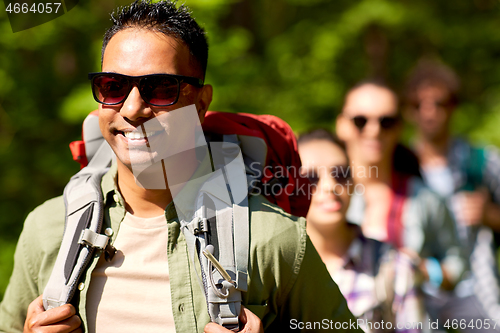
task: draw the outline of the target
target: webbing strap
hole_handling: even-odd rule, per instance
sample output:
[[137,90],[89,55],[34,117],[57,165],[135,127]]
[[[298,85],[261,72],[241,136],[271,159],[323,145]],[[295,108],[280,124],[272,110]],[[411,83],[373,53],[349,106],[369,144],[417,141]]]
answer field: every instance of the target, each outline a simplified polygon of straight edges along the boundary
[[224,142],[222,148],[224,156],[225,171],[232,195],[233,199],[233,226],[234,248],[234,261],[236,268],[236,279],[237,289],[243,291],[247,291],[247,280],[249,248],[249,221],[248,198],[248,185],[246,181],[245,166],[241,151],[238,144],[238,137],[235,135],[224,135]]
[[89,229],[86,229],[82,231],[82,232],[78,243],[99,249],[104,249],[108,243],[109,237],[105,235],[99,234]]
[[237,289],[243,291],[247,291],[248,287],[247,284],[249,253],[249,213],[248,206],[233,205],[233,218],[235,222],[233,226],[234,232],[234,249],[236,272],[236,281]]
[[[216,226],[218,238],[219,251],[219,256],[218,260],[223,267],[230,275],[235,273],[234,270],[235,263],[234,262],[234,255],[233,232],[233,219],[231,207],[227,207],[221,211],[219,210],[216,211]],[[231,278],[235,279],[235,276],[231,276]],[[217,209],[217,202],[216,207]]]
[[227,329],[233,331],[238,331],[239,327],[239,320],[238,316],[240,312],[241,308],[241,300],[232,302],[224,303],[209,303],[209,312],[218,314],[216,318],[211,320],[223,326]]
[[219,304],[220,316],[222,325],[237,325],[238,323],[238,318],[239,310],[236,309],[236,304],[234,303],[227,303],[225,304]]

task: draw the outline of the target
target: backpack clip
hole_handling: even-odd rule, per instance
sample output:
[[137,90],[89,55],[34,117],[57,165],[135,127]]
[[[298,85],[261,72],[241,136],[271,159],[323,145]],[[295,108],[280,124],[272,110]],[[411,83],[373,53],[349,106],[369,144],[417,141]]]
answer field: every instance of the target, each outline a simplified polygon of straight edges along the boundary
[[99,234],[89,229],[84,229],[81,233],[78,243],[83,245],[101,250],[103,250],[107,245],[109,238],[109,237],[105,235]]
[[104,250],[104,253],[105,259],[107,262],[111,262],[117,251],[117,250],[115,247],[108,243],[108,244]]
[[[204,256],[208,259],[208,270],[210,275],[210,279],[211,285],[216,295],[221,298],[227,298],[229,295],[229,289],[236,288],[236,282],[232,280],[230,276],[226,270],[222,266],[219,262],[213,255],[214,249],[213,245],[208,245],[203,252]],[[213,279],[212,264],[225,280],[220,284],[215,284]],[[225,289],[226,293],[224,294],[218,289]]]
[[192,232],[194,235],[198,235],[204,233],[208,233],[209,231],[209,225],[208,221],[206,217],[201,217],[196,218],[191,222],[187,225],[188,230]]

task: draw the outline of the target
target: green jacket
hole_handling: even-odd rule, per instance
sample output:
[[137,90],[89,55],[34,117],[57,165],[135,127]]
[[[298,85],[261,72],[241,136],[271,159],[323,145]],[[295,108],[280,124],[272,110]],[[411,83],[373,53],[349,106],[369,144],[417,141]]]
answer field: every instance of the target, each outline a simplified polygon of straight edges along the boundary
[[[304,327],[333,327],[337,321],[355,331],[354,318],[348,309],[344,298],[330,276],[306,233],[306,223],[304,219],[291,216],[261,196],[254,196],[249,199],[250,217],[250,248],[248,290],[243,296],[243,304],[261,318],[266,331],[275,332]],[[14,271],[0,307],[0,332],[22,332],[28,305],[43,292],[56,259],[64,228],[65,210],[62,196],[46,202],[30,213],[26,221],[16,249]],[[169,204],[165,211],[168,227],[168,252],[173,314],[177,332],[203,332],[203,328],[209,321],[205,298],[189,256],[185,240],[173,204]],[[114,183],[115,167],[103,177],[102,185],[105,207],[104,228],[110,227],[114,230],[112,243],[116,237],[125,214],[124,202]],[[74,303],[86,329],[86,318],[85,303],[91,275],[101,253],[97,253],[79,285],[80,292],[75,295]]]

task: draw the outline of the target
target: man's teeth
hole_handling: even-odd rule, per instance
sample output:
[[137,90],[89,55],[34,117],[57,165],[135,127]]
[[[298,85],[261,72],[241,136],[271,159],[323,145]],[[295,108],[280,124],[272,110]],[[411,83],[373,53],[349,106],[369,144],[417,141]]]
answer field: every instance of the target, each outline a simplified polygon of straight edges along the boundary
[[[124,135],[126,138],[134,140],[135,139],[142,139],[144,138],[143,133],[134,131],[132,132],[124,132]],[[150,137],[154,135],[156,133],[154,132],[146,132],[146,137]]]

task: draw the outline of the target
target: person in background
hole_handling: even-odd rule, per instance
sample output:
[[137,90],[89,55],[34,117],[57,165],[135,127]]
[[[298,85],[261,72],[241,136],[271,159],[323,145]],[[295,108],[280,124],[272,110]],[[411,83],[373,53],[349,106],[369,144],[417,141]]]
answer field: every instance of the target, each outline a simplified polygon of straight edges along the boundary
[[379,331],[367,323],[386,322],[393,328],[386,331],[397,332],[420,332],[423,324],[423,316],[422,301],[416,286],[415,271],[410,257],[393,249],[390,245],[363,236],[359,225],[348,222],[346,215],[354,185],[351,178],[349,160],[343,143],[326,130],[318,129],[299,136],[298,145],[303,167],[301,171],[302,175],[308,177],[314,186],[311,199],[311,204],[307,217],[307,232],[330,273],[348,302],[349,308],[354,315],[366,323],[362,328],[367,332]]
[[[356,186],[347,215],[348,220],[361,226],[365,236],[389,243],[413,256],[417,262],[426,282],[424,286],[426,293],[435,293],[442,289],[451,290],[462,275],[466,262],[461,249],[454,224],[445,205],[438,196],[425,186],[420,176],[417,158],[408,149],[398,143],[402,126],[398,98],[392,90],[382,83],[375,81],[366,81],[358,84],[347,92],[342,111],[337,118],[336,125],[337,134],[341,140],[345,142],[350,162],[353,179]],[[362,192],[358,189],[362,184]]]
[[[441,318],[462,319],[471,320],[491,318],[498,318],[500,313],[498,280],[496,274],[496,266],[493,249],[494,243],[493,231],[500,232],[500,156],[494,147],[483,148],[475,147],[465,140],[451,135],[450,125],[451,119],[458,102],[459,78],[448,66],[436,61],[425,59],[419,62],[410,75],[404,96],[406,104],[405,115],[416,127],[417,133],[414,142],[414,149],[420,160],[423,178],[427,185],[444,199],[453,214],[462,244],[470,261],[470,269],[452,294],[441,295],[432,305],[438,307]],[[479,327],[466,327],[465,331],[480,331]]]

